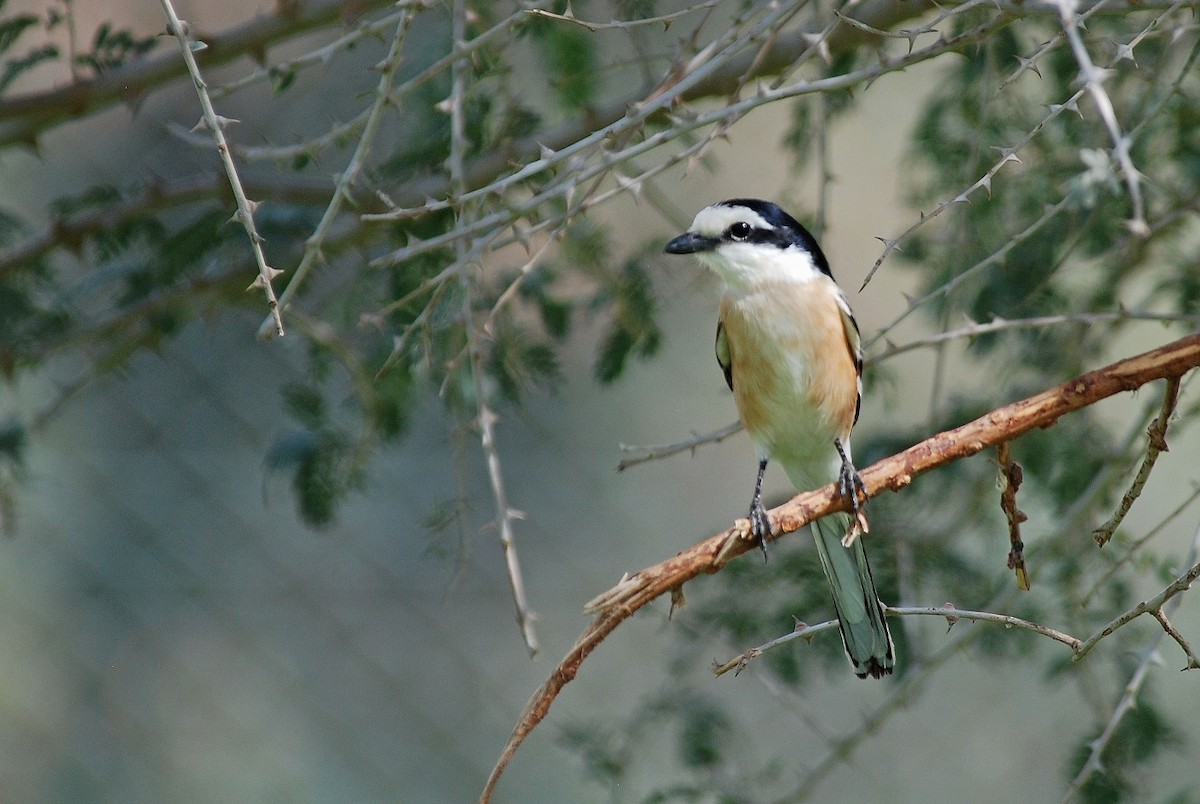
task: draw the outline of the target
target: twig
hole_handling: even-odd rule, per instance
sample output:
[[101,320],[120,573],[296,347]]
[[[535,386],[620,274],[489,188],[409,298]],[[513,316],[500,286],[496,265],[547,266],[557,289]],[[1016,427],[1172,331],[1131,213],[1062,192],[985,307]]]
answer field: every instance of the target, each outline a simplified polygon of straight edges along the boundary
[[1130,562],[1137,552],[1196,501],[1200,496],[1200,485],[1197,485],[1189,496],[1182,501],[1179,505],[1156,525],[1148,530],[1146,534],[1133,543],[1125,554],[1108,568],[1102,576],[1096,580],[1092,587],[1081,599],[1081,606],[1087,606],[1097,591],[1104,587],[1109,579],[1124,566]]
[[1007,565],[1016,575],[1018,588],[1023,591],[1030,590],[1030,582],[1024,559],[1024,546],[1020,534],[1020,524],[1027,520],[1027,516],[1016,507],[1016,496],[1023,479],[1023,469],[1011,458],[1011,444],[1006,441],[996,446],[1002,484],[1000,504],[1009,525],[1010,549]]
[[272,324],[277,335],[284,336],[284,329],[277,299],[272,284],[273,278],[283,272],[268,266],[262,248],[263,239],[256,230],[253,213],[258,204],[247,198],[223,132],[224,126],[229,122],[216,114],[194,55],[193,48],[202,49],[203,45],[191,39],[186,24],[179,19],[170,0],[160,0],[168,19],[168,30],[178,40],[185,63],[193,81],[203,113],[203,121],[213,136],[237,205],[237,217],[247,232],[259,274],[247,290],[259,288],[264,291],[270,313],[268,321]]
[[[496,415],[488,403],[480,345],[476,342],[469,349],[471,372],[474,384],[481,442],[496,511],[496,522],[503,551],[518,624],[524,641],[531,655],[536,655],[540,648],[533,624],[535,617],[529,606],[517,553],[512,522],[522,516],[509,502],[495,437]],[[452,91],[448,102],[451,121],[451,132],[449,164],[452,188],[456,198],[462,198],[464,189],[464,155],[467,144],[465,132],[465,110],[468,61],[460,57],[452,65]],[[474,289],[465,258],[467,251],[466,243],[459,241],[457,247],[459,268],[458,281],[463,292],[462,318],[467,332],[474,332]],[[465,0],[455,0],[453,7],[452,35],[455,49],[461,48],[465,42],[466,14]],[[460,208],[460,223],[468,214],[469,205],[463,204]]]
[[[319,222],[305,243],[302,257],[289,282],[280,295],[276,315],[289,305],[312,269],[322,258],[322,246],[345,201],[350,198],[350,189],[364,167],[373,145],[389,101],[389,89],[402,62],[401,51],[414,17],[413,7],[407,7],[399,17],[387,55],[378,67],[381,73],[374,100],[368,112],[355,149],[347,165],[337,177],[331,198]],[[259,326],[258,337],[268,337],[271,333],[271,319],[267,319]]]
[[[939,607],[902,607],[884,606],[885,614],[892,616],[944,616],[950,628],[959,620],[980,621],[1024,629],[1059,642],[1076,651],[1083,642],[1077,638],[1053,628],[1014,616],[991,612],[960,609],[949,604]],[[723,663],[714,666],[713,673],[718,676],[733,670],[740,673],[750,661],[768,651],[798,638],[808,639],[817,633],[831,629],[839,623],[836,619],[811,626],[805,626],[747,651]]]
[[379,36],[389,29],[404,25],[404,18],[411,15],[414,6],[423,8],[428,5],[428,0],[404,0],[397,2],[392,1],[391,6],[400,8],[377,18],[364,21],[335,39],[313,50],[291,59],[256,69],[229,83],[213,88],[211,93],[214,99],[219,99],[282,74],[293,73],[311,66],[328,65],[339,52],[351,50],[362,40]]
[[1098,70],[1092,61],[1079,33],[1079,22],[1075,12],[1076,0],[1056,0],[1062,26],[1079,67],[1085,90],[1090,94],[1113,143],[1115,155],[1129,191],[1133,216],[1128,222],[1129,229],[1137,236],[1146,236],[1150,232],[1145,219],[1139,172],[1133,164],[1129,150],[1130,141],[1121,131],[1111,100],[1102,85],[1108,70]]
[[1147,429],[1148,442],[1145,456],[1131,486],[1125,493],[1117,509],[1105,523],[1092,531],[1092,537],[1098,546],[1103,547],[1111,538],[1124,519],[1133,504],[1141,494],[1160,453],[1168,449],[1165,438],[1170,418],[1176,408],[1180,384],[1180,377],[1167,378],[1160,413]]
[[[1159,613],[1165,603],[1189,588],[1194,581],[1200,577],[1200,563],[1195,563],[1157,595],[1141,603],[1117,617],[1083,642],[1073,658],[1077,660],[1082,659],[1101,641],[1126,624],[1139,616],[1150,613],[1159,619]],[[1187,645],[1180,640],[1181,645],[1189,659],[1188,669],[1193,669],[1192,665],[1193,653]]]
[[570,5],[567,14],[559,14],[541,9],[527,9],[527,14],[540,16],[551,19],[575,24],[583,27],[592,32],[613,29],[627,29],[637,26],[651,24],[664,24],[664,30],[674,20],[692,13],[712,8],[718,5],[722,0],[706,0],[706,1],[668,14],[631,20],[613,20],[607,23],[591,22],[579,19],[570,13]]
[[[908,486],[917,475],[1040,427],[1048,427],[1064,415],[1086,407],[1115,394],[1135,389],[1146,383],[1183,374],[1200,364],[1200,333],[1088,373],[1032,397],[1005,406],[967,424],[932,437],[861,472],[867,494],[872,497],[885,489],[898,490]],[[662,594],[675,590],[701,574],[719,572],[726,560],[753,548],[747,521],[741,519],[735,526],[689,547],[673,557],[624,578],[620,584],[590,601],[586,608],[598,615],[527,703],[485,786],[481,800],[487,801],[515,752],[541,721],[564,686],[573,680],[583,662],[604,639],[632,614]],[[769,514],[780,535],[794,531],[809,522],[846,507],[846,501],[834,485],[798,495]]]
[[883,350],[867,359],[868,363],[876,364],[913,350],[932,347],[954,340],[969,340],[989,333],[1018,329],[1036,329],[1067,325],[1093,325],[1099,323],[1119,321],[1153,321],[1163,323],[1185,323],[1191,325],[1200,324],[1200,314],[1181,314],[1128,310],[1122,308],[1114,311],[1069,313],[1056,315],[1013,319],[1007,319],[997,316],[986,322],[970,321],[959,329],[944,331],[900,345],[890,344]]
[[[939,333],[904,344],[890,344],[882,351],[865,359],[865,365],[877,365],[897,356],[917,349],[933,347],[949,341],[974,338],[990,333],[1015,329],[1028,329],[1076,324],[1088,325],[1114,321],[1150,321],[1168,323],[1200,324],[1200,315],[1162,313],[1121,310],[1107,312],[1079,313],[1017,319],[994,318],[987,322],[972,322],[961,328]],[[682,441],[665,445],[620,445],[621,452],[637,452],[642,454],[619,460],[616,470],[623,471],[637,465],[668,458],[684,452],[693,452],[700,446],[718,443],[742,430],[741,422],[736,421],[716,430],[692,435]]]
[[712,443],[718,443],[742,430],[741,421],[735,421],[715,431],[702,434],[695,434],[684,440],[670,445],[652,445],[648,446],[620,444],[621,452],[640,452],[644,454],[629,458],[623,458],[616,467],[619,472],[640,464],[666,458],[682,452],[692,452],[701,445]]
[[1200,662],[1191,646],[1178,630],[1171,624],[1162,606],[1151,613],[1160,624],[1164,632],[1172,638],[1184,652],[1188,661],[1185,670],[1200,669]]

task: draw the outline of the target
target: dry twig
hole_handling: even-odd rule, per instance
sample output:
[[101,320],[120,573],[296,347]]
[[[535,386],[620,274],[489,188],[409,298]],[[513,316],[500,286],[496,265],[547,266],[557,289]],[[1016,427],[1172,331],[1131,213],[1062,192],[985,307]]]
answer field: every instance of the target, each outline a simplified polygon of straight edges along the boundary
[[1147,429],[1148,443],[1146,454],[1130,488],[1126,491],[1116,511],[1105,523],[1092,532],[1092,536],[1098,546],[1104,546],[1111,538],[1142,491],[1157,460],[1159,454],[1168,449],[1165,437],[1170,418],[1174,411],[1177,402],[1180,384],[1180,377],[1174,377],[1167,380],[1161,411],[1158,416]]
[[1024,545],[1020,535],[1020,524],[1028,518],[1016,505],[1016,494],[1023,480],[1023,469],[1011,458],[1011,448],[1009,442],[1003,442],[997,446],[997,452],[1002,485],[1000,504],[1008,522],[1010,542],[1010,549],[1007,566],[1015,572],[1019,589],[1027,592],[1030,588],[1030,582],[1024,559]]

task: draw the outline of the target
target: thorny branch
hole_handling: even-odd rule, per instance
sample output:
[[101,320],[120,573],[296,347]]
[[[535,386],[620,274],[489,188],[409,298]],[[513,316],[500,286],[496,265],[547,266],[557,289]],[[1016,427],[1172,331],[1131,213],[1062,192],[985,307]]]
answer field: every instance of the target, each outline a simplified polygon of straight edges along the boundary
[[[501,463],[495,440],[495,426],[498,418],[488,402],[481,345],[474,339],[467,347],[476,400],[478,426],[496,513],[496,521],[515,608],[517,622],[526,646],[532,656],[541,649],[533,626],[534,616],[528,602],[514,536],[513,522],[522,516],[509,502]],[[451,146],[449,163],[453,195],[459,200],[458,212],[460,225],[468,220],[473,205],[461,201],[464,195],[464,155],[467,144],[465,130],[467,67],[465,59],[457,59],[452,68],[452,91],[448,103],[451,120]],[[462,318],[467,334],[474,333],[474,290],[465,241],[456,243],[459,270],[456,278],[462,290]],[[453,8],[453,39],[456,51],[465,41],[467,11],[464,0],[455,0]]]
[[[949,629],[961,620],[985,622],[1027,630],[1061,643],[1074,650],[1078,650],[1083,641],[1066,633],[1041,624],[1013,616],[985,611],[963,610],[948,603],[940,607],[901,607],[885,606],[885,613],[891,616],[928,616],[945,617]],[[800,638],[808,640],[821,631],[831,630],[837,626],[838,620],[830,620],[816,625],[799,627],[794,631],[751,649],[725,662],[714,665],[713,671],[715,675],[723,675],[732,670],[737,674],[746,668],[752,660],[775,648]]]
[[[952,430],[938,434],[860,472],[869,497],[887,489],[897,491],[909,485],[917,475],[1017,437],[1033,429],[1050,426],[1062,416],[1156,380],[1180,376],[1200,365],[1200,334],[1194,334],[1154,350],[1137,355],[1080,376],[1060,386],[1003,407]],[[487,801],[516,750],[541,721],[564,686],[573,680],[589,654],[632,614],[662,594],[671,592],[701,574],[718,572],[728,559],[753,548],[747,520],[740,520],[733,528],[704,540],[666,560],[628,576],[586,605],[586,610],[598,615],[529,701],[489,778],[480,800]],[[769,512],[773,540],[846,505],[833,485],[795,496],[789,502]],[[1158,595],[1127,613],[1081,643],[1075,656],[1080,659],[1105,637],[1141,614],[1152,612],[1185,589],[1200,573],[1199,564]]]
[[1082,23],[1078,14],[1076,0],[1056,0],[1062,25],[1074,56],[1079,66],[1085,89],[1090,95],[1113,142],[1115,155],[1128,189],[1132,206],[1132,217],[1128,222],[1130,230],[1140,236],[1148,235],[1140,183],[1140,175],[1133,163],[1129,151],[1130,140],[1121,131],[1112,102],[1103,86],[1105,72],[1096,68],[1078,30]]
[[684,452],[693,452],[701,445],[720,442],[742,430],[741,422],[735,421],[713,432],[700,434],[694,433],[682,441],[667,445],[630,445],[624,444],[620,446],[622,452],[640,453],[633,457],[621,459],[616,468],[619,472],[640,464],[662,459]]
[[1141,494],[1160,453],[1168,449],[1165,438],[1170,418],[1173,414],[1177,403],[1181,378],[1175,377],[1167,380],[1161,409],[1159,415],[1151,424],[1147,430],[1148,441],[1146,454],[1132,484],[1123,496],[1118,508],[1108,520],[1092,532],[1092,536],[1097,545],[1102,547],[1109,541],[1126,516],[1133,504]]
[[[381,73],[374,100],[368,111],[354,151],[347,166],[338,174],[330,200],[318,224],[305,243],[303,255],[289,282],[280,295],[277,314],[283,310],[302,286],[308,275],[323,257],[322,246],[344,203],[350,199],[351,189],[365,167],[388,104],[389,90],[402,61],[401,52],[414,17],[413,8],[405,8],[397,22],[388,53],[378,67]],[[270,336],[270,320],[265,320],[258,330],[259,337]]]
[[263,239],[256,230],[253,214],[259,203],[248,200],[223,131],[230,121],[216,114],[193,52],[207,46],[191,37],[185,23],[179,19],[170,0],[160,0],[168,20],[168,31],[178,40],[185,63],[193,81],[203,113],[201,125],[209,130],[214,140],[237,205],[236,217],[246,230],[259,274],[247,290],[260,289],[264,291],[270,313],[268,320],[273,326],[277,336],[284,336],[284,329],[277,298],[271,281],[283,271],[268,266],[262,247]]

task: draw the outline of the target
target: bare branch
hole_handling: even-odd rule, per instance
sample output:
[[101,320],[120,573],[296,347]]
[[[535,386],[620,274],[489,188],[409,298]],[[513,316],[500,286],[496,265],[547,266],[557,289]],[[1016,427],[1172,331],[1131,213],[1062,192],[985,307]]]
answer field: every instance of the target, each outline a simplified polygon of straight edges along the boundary
[[1111,538],[1124,519],[1133,504],[1141,494],[1160,453],[1168,449],[1165,438],[1170,418],[1173,414],[1177,403],[1180,384],[1180,378],[1174,377],[1167,380],[1161,409],[1158,416],[1147,429],[1148,442],[1145,456],[1132,484],[1123,496],[1118,508],[1106,522],[1092,532],[1092,536],[1097,545],[1103,547]]
[[[496,415],[489,405],[479,342],[475,340],[467,346],[478,414],[477,421],[496,513],[496,521],[520,631],[531,656],[537,654],[540,648],[533,624],[535,617],[528,603],[514,537],[513,522],[522,515],[510,505],[495,436]],[[464,155],[467,145],[465,130],[465,104],[468,64],[465,58],[457,58],[452,67],[452,90],[448,102],[451,124],[449,169],[452,193],[459,208],[459,226],[468,220],[470,205],[462,203],[465,191]],[[465,242],[459,240],[457,247],[458,282],[463,292],[462,317],[467,333],[474,332],[474,290]],[[453,7],[453,38],[455,50],[461,49],[465,42],[467,12],[464,0],[455,0]]]
[[526,13],[581,26],[592,32],[614,29],[627,29],[638,26],[650,24],[663,24],[665,29],[674,20],[690,14],[712,8],[718,5],[722,0],[704,0],[706,1],[671,13],[632,20],[613,20],[607,23],[600,23],[584,21],[569,13],[570,6],[567,14],[559,14],[541,9],[528,9]]
[[234,163],[223,130],[229,121],[217,115],[196,61],[194,51],[204,49],[206,45],[190,37],[186,24],[179,19],[170,0],[160,0],[168,19],[168,30],[179,42],[184,61],[191,76],[203,111],[202,123],[208,128],[214,140],[237,204],[236,217],[247,232],[259,274],[247,290],[262,289],[271,312],[268,319],[279,337],[285,334],[277,298],[271,281],[283,271],[268,266],[262,247],[263,238],[257,232],[253,216],[258,203],[248,199]]
[[870,357],[867,362],[876,364],[913,350],[934,347],[955,340],[971,340],[986,334],[1003,331],[1045,328],[1068,325],[1093,325],[1099,323],[1126,321],[1153,321],[1163,323],[1182,323],[1190,325],[1200,325],[1200,314],[1157,313],[1150,311],[1135,311],[1120,309],[1115,311],[1068,313],[1058,315],[1013,319],[1006,319],[997,316],[986,322],[969,321],[962,327],[933,334],[905,344],[897,345],[890,344],[882,351]]
[[[1080,646],[1074,657],[1075,660],[1082,659],[1101,641],[1129,622],[1144,614],[1152,614],[1159,620],[1158,613],[1164,604],[1182,592],[1187,590],[1196,579],[1200,577],[1200,563],[1194,563],[1191,567],[1155,596],[1141,603],[1117,617],[1085,640]],[[1181,643],[1189,658],[1189,670],[1192,651],[1185,644]]]
[[[1016,437],[1035,428],[1052,426],[1059,418],[1123,391],[1130,391],[1155,380],[1181,376],[1200,364],[1200,334],[1196,334],[1088,373],[1032,397],[1005,406],[971,422],[932,437],[860,472],[869,497],[886,489],[899,490],[908,486],[917,475]],[[620,624],[655,598],[678,588],[701,574],[718,572],[728,559],[753,548],[747,520],[741,520],[732,528],[712,536],[659,563],[624,578],[617,586],[591,600],[585,608],[597,616],[529,701],[489,777],[481,799],[487,802],[505,768],[523,741],[544,718],[561,689],[574,678],[584,660]],[[794,531],[814,520],[846,507],[846,501],[833,484],[824,488],[801,494],[770,512],[774,538]]]
[[[885,606],[885,613],[891,616],[939,616],[947,619],[948,629],[960,620],[987,622],[1002,625],[1008,628],[1016,627],[1047,637],[1063,644],[1074,650],[1078,649],[1082,641],[1062,631],[1014,616],[991,612],[960,609],[949,604],[939,607],[901,607]],[[817,633],[834,628],[839,622],[835,619],[812,626],[799,627],[794,631],[751,649],[725,662],[714,666],[713,673],[718,676],[733,670],[740,673],[750,661],[770,650],[799,638],[809,639]]]
[[[389,89],[402,62],[401,51],[414,16],[412,8],[406,8],[396,24],[388,54],[380,65],[381,75],[377,86],[375,98],[368,112],[355,149],[347,165],[338,176],[329,203],[315,229],[305,243],[302,257],[290,280],[280,296],[276,316],[286,307],[302,285],[310,272],[322,257],[322,246],[344,203],[348,199],[351,188],[364,168],[379,129],[389,98]],[[268,337],[271,333],[271,319],[267,318],[259,327],[258,337]]]
[[1107,70],[1098,70],[1092,61],[1079,33],[1079,21],[1075,12],[1076,0],[1056,0],[1062,25],[1080,70],[1085,89],[1090,95],[1113,142],[1115,155],[1128,189],[1132,206],[1132,218],[1128,222],[1129,229],[1136,235],[1144,237],[1150,233],[1146,223],[1140,183],[1141,176],[1133,164],[1129,149],[1129,140],[1122,132],[1111,101],[1103,86]]
[[1099,578],[1095,582],[1090,590],[1081,598],[1081,604],[1086,607],[1094,595],[1106,585],[1107,581],[1132,559],[1142,547],[1161,532],[1169,524],[1200,498],[1200,486],[1197,486],[1175,509],[1164,517],[1158,524],[1151,528],[1140,538],[1132,544],[1126,554],[1117,561]]
[[617,470],[622,471],[640,464],[666,458],[684,452],[693,452],[697,447],[711,443],[718,443],[744,429],[740,421],[735,421],[715,431],[702,434],[694,434],[685,440],[669,445],[633,445],[621,444],[620,449],[624,452],[641,452],[638,456],[623,459],[618,463]]

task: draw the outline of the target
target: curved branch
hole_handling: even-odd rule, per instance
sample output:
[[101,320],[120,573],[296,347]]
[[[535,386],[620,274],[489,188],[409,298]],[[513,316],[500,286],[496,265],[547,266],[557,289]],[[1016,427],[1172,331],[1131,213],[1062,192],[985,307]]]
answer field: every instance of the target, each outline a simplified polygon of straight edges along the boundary
[[[1200,332],[1147,352],[1133,356],[1080,376],[1034,396],[1004,406],[955,429],[937,434],[860,472],[869,497],[908,486],[917,475],[1017,437],[1033,429],[1052,426],[1061,416],[1075,412],[1123,391],[1131,391],[1155,380],[1179,377],[1200,365]],[[480,801],[488,802],[498,780],[522,742],[545,717],[551,705],[564,686],[575,678],[583,661],[618,626],[638,610],[664,593],[680,590],[683,584],[703,573],[717,573],[729,559],[753,548],[746,520],[739,520],[734,527],[705,539],[673,557],[624,578],[616,586],[589,602],[585,609],[598,615],[546,680],[531,697],[487,781]],[[847,507],[833,485],[798,495],[770,512],[773,540],[812,521]]]

